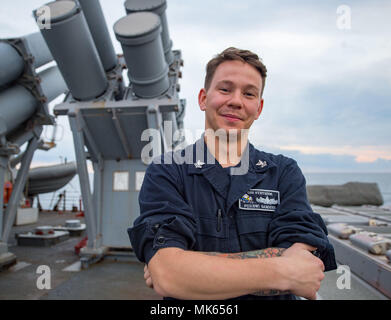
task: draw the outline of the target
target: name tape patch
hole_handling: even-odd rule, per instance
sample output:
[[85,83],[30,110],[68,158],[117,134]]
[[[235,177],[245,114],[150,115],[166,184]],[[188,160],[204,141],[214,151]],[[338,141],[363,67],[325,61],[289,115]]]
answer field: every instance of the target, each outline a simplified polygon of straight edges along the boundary
[[273,190],[251,189],[239,199],[239,209],[249,210],[270,211],[272,212],[275,211],[277,206],[280,202],[280,195],[279,191]]

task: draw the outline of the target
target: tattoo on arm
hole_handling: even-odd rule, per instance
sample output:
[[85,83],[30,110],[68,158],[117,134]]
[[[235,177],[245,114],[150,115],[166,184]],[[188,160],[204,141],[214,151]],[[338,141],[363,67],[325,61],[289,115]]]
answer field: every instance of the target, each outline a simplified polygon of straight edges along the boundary
[[203,254],[222,257],[236,259],[260,258],[268,258],[281,256],[282,254],[286,249],[284,248],[267,248],[265,249],[257,250],[244,252],[232,253],[207,252],[202,252]]
[[[234,253],[230,253],[208,252],[200,252],[207,255],[222,257],[226,258],[237,259],[261,258],[266,258],[279,257],[287,249],[283,248],[267,248],[265,249],[257,250],[244,252]],[[280,295],[289,294],[289,291],[281,291],[271,289],[273,290],[266,290],[260,291],[253,293],[253,295],[262,296],[267,296]]]

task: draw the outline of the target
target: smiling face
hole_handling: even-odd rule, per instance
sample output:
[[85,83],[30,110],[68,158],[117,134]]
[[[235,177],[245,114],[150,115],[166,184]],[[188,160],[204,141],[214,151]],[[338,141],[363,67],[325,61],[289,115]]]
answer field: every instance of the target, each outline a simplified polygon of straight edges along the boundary
[[249,129],[254,121],[258,119],[263,107],[263,100],[261,96],[262,84],[262,79],[261,75],[254,67],[247,63],[241,61],[229,60],[220,64],[217,68],[208,89],[201,89],[198,97],[200,109],[206,113],[205,118],[205,129],[211,129],[215,131],[219,129],[230,130],[234,129],[238,130],[240,135],[240,129]]

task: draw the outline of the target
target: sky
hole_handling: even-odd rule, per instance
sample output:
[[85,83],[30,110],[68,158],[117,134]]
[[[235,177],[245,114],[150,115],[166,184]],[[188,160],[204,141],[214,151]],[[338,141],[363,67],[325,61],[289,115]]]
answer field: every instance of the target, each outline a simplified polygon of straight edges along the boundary
[[[185,128],[194,134],[204,128],[204,113],[199,110],[197,98],[199,90],[203,85],[206,64],[214,55],[230,46],[251,50],[260,55],[268,70],[264,98],[264,110],[251,129],[250,140],[258,149],[277,154],[281,153],[297,160],[303,171],[312,172],[391,172],[391,41],[391,2],[387,0],[314,1],[300,0],[295,1],[283,0],[196,0],[167,0],[167,14],[170,36],[173,42],[173,49],[182,51],[184,63],[180,97],[186,99],[187,105],[184,121]],[[31,12],[46,3],[39,0],[1,0],[0,23],[0,38],[16,37],[39,31]],[[48,152],[36,151],[32,166],[58,163],[66,157],[68,161],[75,159],[71,132],[66,117],[57,117],[58,125],[57,147]],[[112,25],[125,14],[123,0],[100,0],[116,53],[121,53],[122,49],[114,35]],[[45,139],[51,138],[51,128],[47,127],[42,135]],[[49,105],[51,112],[55,104],[61,102],[61,96]]]

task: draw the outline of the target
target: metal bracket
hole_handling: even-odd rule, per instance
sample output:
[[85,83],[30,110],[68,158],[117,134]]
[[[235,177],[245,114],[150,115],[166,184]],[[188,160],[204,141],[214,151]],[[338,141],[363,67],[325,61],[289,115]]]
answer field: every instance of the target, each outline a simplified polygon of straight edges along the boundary
[[39,143],[37,137],[35,137],[30,140],[22,160],[21,167],[18,172],[12,194],[9,203],[5,212],[5,222],[2,240],[3,242],[7,242],[15,217],[18,203],[24,187],[26,183],[28,172],[33,155]]
[[77,166],[80,183],[80,185],[83,201],[85,212],[84,210],[87,223],[87,231],[88,239],[87,246],[90,248],[95,248],[95,242],[97,233],[96,230],[96,220],[94,214],[94,209],[92,200],[91,191],[87,166],[87,160],[84,149],[85,143],[82,128],[80,128],[80,125],[77,120],[77,112],[72,112],[68,113],[68,117],[73,136],[76,159],[77,159]]

